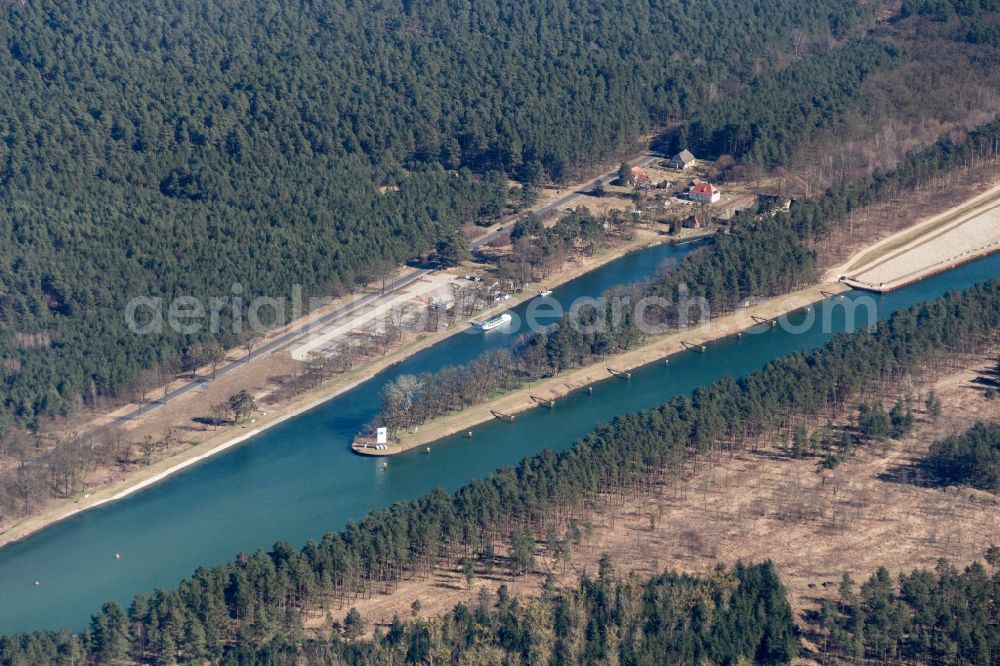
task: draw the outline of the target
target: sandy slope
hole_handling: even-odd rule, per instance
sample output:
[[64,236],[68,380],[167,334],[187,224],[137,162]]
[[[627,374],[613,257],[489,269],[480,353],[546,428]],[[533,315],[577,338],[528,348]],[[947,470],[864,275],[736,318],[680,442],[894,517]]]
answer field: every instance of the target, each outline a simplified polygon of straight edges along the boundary
[[860,252],[845,264],[831,271],[830,279],[846,276],[848,284],[887,291],[898,288],[932,274],[1000,250],[1000,186],[996,186],[979,196],[957,207],[930,218],[914,227],[895,234]]

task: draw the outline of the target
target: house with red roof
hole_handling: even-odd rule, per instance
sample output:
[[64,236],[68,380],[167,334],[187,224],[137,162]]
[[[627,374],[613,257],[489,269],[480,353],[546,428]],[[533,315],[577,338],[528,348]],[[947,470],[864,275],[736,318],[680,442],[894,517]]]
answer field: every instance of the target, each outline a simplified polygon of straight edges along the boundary
[[647,173],[641,168],[637,166],[633,166],[630,171],[631,176],[631,180],[634,185],[649,184],[651,179]]
[[710,183],[706,182],[700,182],[695,185],[689,190],[688,195],[689,199],[701,203],[714,203],[719,201],[721,197],[720,191]]

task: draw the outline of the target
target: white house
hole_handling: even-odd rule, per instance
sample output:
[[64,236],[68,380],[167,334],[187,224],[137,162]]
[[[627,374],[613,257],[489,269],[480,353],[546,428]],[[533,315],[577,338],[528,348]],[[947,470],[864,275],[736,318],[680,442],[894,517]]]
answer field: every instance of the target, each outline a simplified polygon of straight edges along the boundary
[[692,187],[688,194],[690,200],[702,203],[714,203],[719,201],[721,197],[719,190],[709,183],[702,182]]

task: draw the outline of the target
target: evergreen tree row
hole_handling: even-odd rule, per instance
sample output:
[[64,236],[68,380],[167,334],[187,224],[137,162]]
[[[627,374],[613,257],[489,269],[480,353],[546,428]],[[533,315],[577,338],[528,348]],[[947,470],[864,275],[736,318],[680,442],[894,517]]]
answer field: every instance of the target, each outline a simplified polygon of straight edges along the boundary
[[[604,306],[578,308],[545,332],[527,334],[510,350],[495,350],[463,366],[451,366],[417,376],[404,375],[386,385],[381,394],[380,409],[371,427],[388,427],[394,433],[482,402],[493,393],[513,390],[527,381],[549,377],[629,349],[648,337],[648,330],[671,330],[731,311],[744,299],[751,296],[775,296],[803,286],[814,279],[814,257],[784,216],[739,224],[731,234],[719,235],[712,246],[688,257],[651,285],[626,287],[609,291]],[[669,300],[638,312],[635,307],[646,294],[668,296]]]

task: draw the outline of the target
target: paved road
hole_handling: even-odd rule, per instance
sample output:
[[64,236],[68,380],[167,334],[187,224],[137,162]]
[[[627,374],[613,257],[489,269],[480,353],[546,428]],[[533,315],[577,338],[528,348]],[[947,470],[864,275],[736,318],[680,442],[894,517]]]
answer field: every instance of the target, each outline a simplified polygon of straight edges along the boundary
[[[269,341],[253,351],[251,355],[261,355],[278,349],[312,329],[326,324],[348,315],[381,297],[404,288],[432,271],[434,269],[412,269],[400,277],[387,284],[384,289],[367,294],[325,315],[314,321],[295,328]],[[166,396],[155,402],[138,407],[114,419],[109,425],[122,425],[142,413],[147,412],[197,388],[208,379],[204,378],[197,378],[168,392]],[[564,196],[534,211],[538,215],[542,216],[565,207],[590,190],[600,181],[606,185],[617,179],[617,170],[594,179]],[[479,237],[472,242],[473,249],[509,234],[510,230],[507,226],[502,226]],[[226,374],[247,362],[251,354],[246,354],[217,368],[216,377]],[[629,163],[635,166],[644,166],[657,159],[656,155],[645,155]]]
[[[252,352],[253,355],[261,355],[280,348],[313,328],[322,326],[351,313],[381,297],[384,293],[380,290],[365,295],[330,312],[314,321],[295,328],[267,342]],[[168,392],[165,402],[162,398],[154,403],[136,408],[116,418],[112,423],[118,425],[128,421],[144,411],[148,411],[188,392],[194,390],[208,379],[199,377]],[[391,282],[387,283],[384,290],[385,294],[394,292],[405,287],[430,273],[432,269],[414,269]],[[239,367],[248,361],[251,354],[246,354],[217,368],[216,377],[221,376]]]
[[[606,186],[617,179],[617,169],[576,188],[561,198],[533,211],[536,215],[544,216],[552,212],[557,212],[575,201],[585,193],[591,191],[599,180]],[[509,227],[504,226],[502,231],[494,230],[473,241],[473,248],[479,245],[486,244],[509,233]],[[647,154],[638,159],[628,162],[633,166],[643,167],[662,157],[658,155]]]

